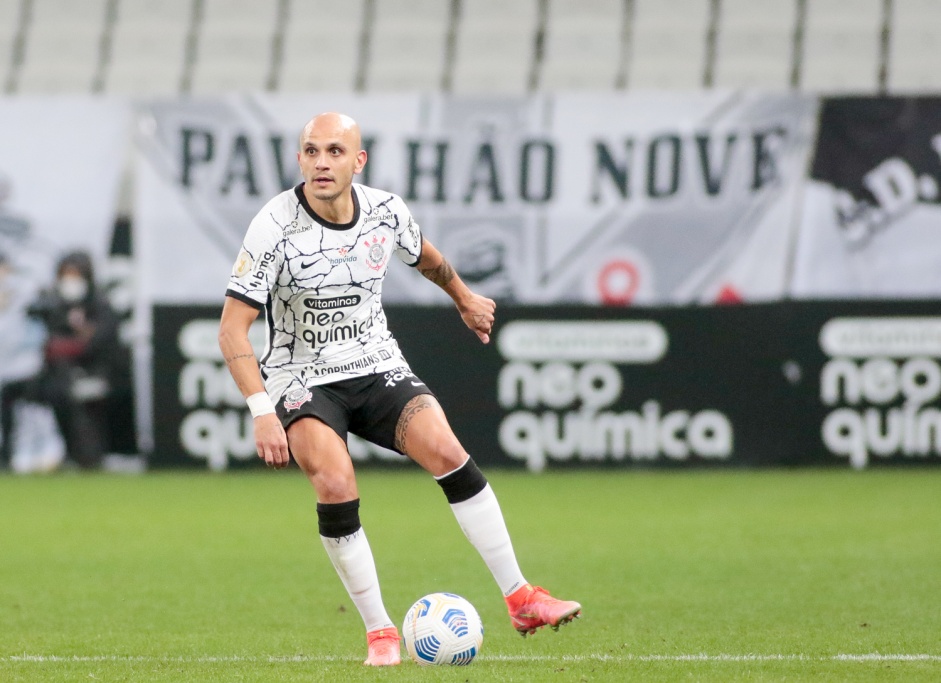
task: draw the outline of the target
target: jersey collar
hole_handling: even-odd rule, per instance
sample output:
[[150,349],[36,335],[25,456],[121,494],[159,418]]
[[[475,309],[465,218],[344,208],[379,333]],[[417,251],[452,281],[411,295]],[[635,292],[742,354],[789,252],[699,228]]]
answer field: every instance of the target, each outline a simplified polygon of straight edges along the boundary
[[307,214],[325,228],[333,230],[346,230],[352,228],[359,221],[360,215],[360,205],[357,193],[354,186],[351,185],[351,190],[354,209],[352,220],[344,224],[333,223],[319,216],[309,204],[303,190],[304,183],[303,182],[294,187],[294,192],[299,202]]

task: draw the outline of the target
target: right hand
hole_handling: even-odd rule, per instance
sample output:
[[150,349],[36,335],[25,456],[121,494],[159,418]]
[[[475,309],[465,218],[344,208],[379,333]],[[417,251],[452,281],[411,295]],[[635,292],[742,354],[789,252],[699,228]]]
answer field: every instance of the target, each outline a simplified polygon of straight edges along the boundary
[[267,466],[279,469],[287,467],[290,461],[290,457],[286,434],[280,420],[275,413],[271,413],[254,418],[254,432],[257,452],[259,457],[264,460]]

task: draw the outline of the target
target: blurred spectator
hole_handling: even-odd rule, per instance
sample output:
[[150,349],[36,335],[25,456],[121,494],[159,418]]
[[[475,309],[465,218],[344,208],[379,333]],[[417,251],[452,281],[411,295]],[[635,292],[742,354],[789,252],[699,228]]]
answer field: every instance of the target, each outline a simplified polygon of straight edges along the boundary
[[[13,193],[11,178],[0,170],[0,389],[36,376],[42,365],[42,352],[46,335],[43,323],[26,315],[26,309],[48,277],[51,261],[47,245],[37,238],[27,217],[12,209],[9,201]],[[0,425],[9,426],[16,424],[16,430],[9,429],[0,430],[0,469],[11,467],[19,471],[47,470],[58,465],[63,459],[65,449],[50,406],[22,401],[7,400],[0,409]],[[16,396],[14,387],[7,390],[7,396]]]
[[42,322],[47,332],[43,365],[38,375],[30,379],[6,384],[0,392],[2,412],[3,448],[7,449],[13,429],[13,404],[20,399],[51,405],[66,446],[67,457],[81,468],[97,468],[108,449],[108,399],[120,368],[115,361],[120,358],[117,319],[105,296],[97,291],[92,263],[88,253],[77,251],[65,255],[57,265],[55,287],[43,292],[27,310],[28,315]]

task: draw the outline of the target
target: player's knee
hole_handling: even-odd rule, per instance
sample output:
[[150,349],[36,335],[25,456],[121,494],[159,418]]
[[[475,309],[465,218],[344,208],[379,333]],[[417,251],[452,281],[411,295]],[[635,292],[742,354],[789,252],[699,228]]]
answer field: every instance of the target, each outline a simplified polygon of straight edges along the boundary
[[357,490],[353,476],[345,472],[326,470],[321,470],[309,475],[311,481],[321,502],[332,503],[347,501],[357,497]]
[[423,434],[421,439],[416,439],[406,451],[407,455],[435,475],[449,472],[458,468],[466,461],[469,456],[455,436],[449,432],[436,435],[428,434]]
[[478,494],[486,487],[488,482],[473,460],[468,456],[464,464],[440,478],[436,478],[450,504],[456,504],[467,500]]
[[441,470],[447,472],[457,469],[470,459],[469,455],[456,439],[443,440],[434,450]]

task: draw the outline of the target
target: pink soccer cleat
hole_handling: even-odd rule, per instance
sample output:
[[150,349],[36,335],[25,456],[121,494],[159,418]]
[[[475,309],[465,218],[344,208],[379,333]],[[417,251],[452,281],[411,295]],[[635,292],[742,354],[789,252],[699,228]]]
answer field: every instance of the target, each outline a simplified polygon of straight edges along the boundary
[[554,630],[580,616],[581,606],[578,602],[559,600],[553,597],[543,588],[527,584],[505,599],[514,628],[524,637],[528,634],[534,634],[538,628],[548,625]]
[[368,655],[363,664],[370,666],[386,666],[397,665],[401,662],[398,631],[394,626],[373,631],[367,633]]

